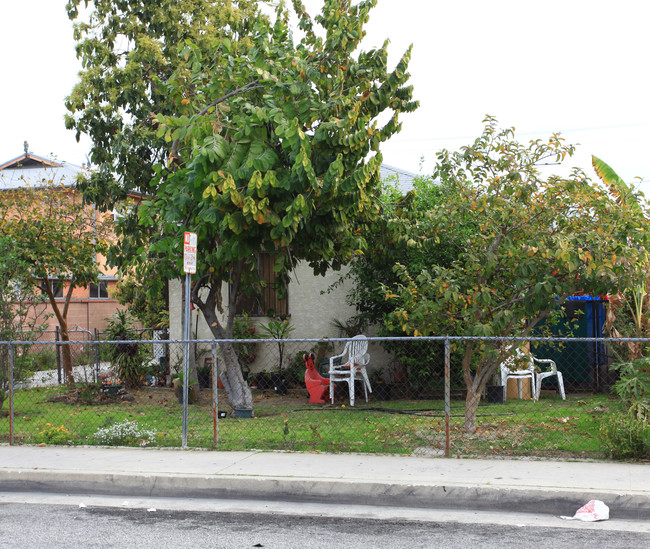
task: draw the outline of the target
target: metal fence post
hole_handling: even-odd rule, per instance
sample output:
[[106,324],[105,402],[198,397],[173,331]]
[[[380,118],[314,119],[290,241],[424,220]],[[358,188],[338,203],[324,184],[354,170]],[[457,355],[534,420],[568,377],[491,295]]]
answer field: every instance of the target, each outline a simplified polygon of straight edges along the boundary
[[9,419],[9,444],[12,445],[14,444],[14,392],[13,388],[14,382],[14,353],[13,344],[10,342],[8,347],[9,351]]
[[447,337],[445,340],[445,432],[446,436],[445,443],[445,456],[450,457],[450,411],[451,407],[450,403],[451,395],[450,384],[451,386],[450,373],[450,341]]
[[99,333],[97,328],[94,329],[93,344],[93,352],[95,364],[95,377],[94,381],[97,382],[99,381],[100,367],[100,353],[98,341],[99,341]]
[[58,342],[60,341],[59,336],[59,327],[57,324],[55,331],[55,338],[57,342],[56,347],[55,345],[56,351],[57,372],[58,378],[58,382],[59,386],[62,382],[61,369],[60,344]]
[[214,442],[217,448],[219,444],[219,429],[218,424],[219,420],[218,415],[218,376],[217,353],[217,346],[215,342],[211,343],[212,361],[212,374],[213,396],[213,415],[214,437]]

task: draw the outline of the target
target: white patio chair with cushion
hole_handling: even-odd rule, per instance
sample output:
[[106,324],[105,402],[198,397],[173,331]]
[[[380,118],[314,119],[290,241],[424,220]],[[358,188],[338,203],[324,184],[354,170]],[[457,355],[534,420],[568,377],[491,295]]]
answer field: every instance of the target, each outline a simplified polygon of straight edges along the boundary
[[531,396],[537,400],[535,370],[535,366],[531,356],[523,352],[519,347],[514,350],[511,347],[506,350],[512,354],[500,365],[501,379],[501,383],[504,388],[504,393],[507,393],[507,380],[512,378],[517,379],[519,399],[523,398],[522,380],[529,379],[531,388]]
[[348,383],[349,391],[350,405],[354,407],[355,399],[355,380],[362,380],[365,394],[366,402],[368,401],[368,392],[372,392],[372,390],[365,366],[369,363],[368,344],[367,336],[359,335],[346,342],[343,352],[339,355],[334,356],[329,359],[330,401],[334,403],[334,394],[336,382],[344,382]]

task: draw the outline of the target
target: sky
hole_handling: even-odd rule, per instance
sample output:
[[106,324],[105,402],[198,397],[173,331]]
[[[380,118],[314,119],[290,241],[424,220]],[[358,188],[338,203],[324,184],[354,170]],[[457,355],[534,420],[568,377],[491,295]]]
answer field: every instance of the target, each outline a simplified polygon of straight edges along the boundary
[[[545,137],[559,131],[569,143],[579,144],[576,155],[567,163],[591,173],[591,154],[607,162],[625,181],[637,185],[650,197],[650,32],[650,4],[644,0],[548,0],[539,3],[526,0],[379,0],[367,26],[366,48],[379,46],[389,38],[389,61],[393,67],[411,43],[414,47],[409,69],[415,97],[421,105],[417,112],[403,116],[403,130],[382,148],[385,163],[411,172],[430,174],[435,164],[435,153],[442,149],[455,150],[480,136],[485,115],[495,116],[502,127],[514,127],[520,142]],[[75,55],[72,28],[65,11],[66,0],[3,0],[0,9],[3,30],[0,34],[2,60],[0,162],[21,155],[25,139],[33,153],[82,165],[91,144],[83,135],[78,144],[73,132],[64,129],[65,99],[75,84],[80,65]],[[303,0],[310,12],[321,5],[323,0]]]

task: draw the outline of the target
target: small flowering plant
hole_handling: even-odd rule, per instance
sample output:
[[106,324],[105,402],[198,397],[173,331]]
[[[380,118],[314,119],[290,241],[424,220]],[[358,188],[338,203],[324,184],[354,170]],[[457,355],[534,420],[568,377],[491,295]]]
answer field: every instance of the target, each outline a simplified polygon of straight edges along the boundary
[[71,433],[64,425],[56,426],[47,422],[43,430],[39,432],[39,437],[40,441],[47,444],[60,445],[69,444],[71,441]]
[[133,445],[146,446],[155,443],[156,433],[138,425],[137,421],[133,420],[122,420],[124,421],[115,423],[107,427],[98,429],[91,437],[96,443],[109,446],[135,446]]

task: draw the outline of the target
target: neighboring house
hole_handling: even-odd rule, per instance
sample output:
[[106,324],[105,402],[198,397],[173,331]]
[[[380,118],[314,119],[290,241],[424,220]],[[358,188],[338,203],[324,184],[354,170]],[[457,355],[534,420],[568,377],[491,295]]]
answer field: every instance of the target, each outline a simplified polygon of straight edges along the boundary
[[387,180],[397,184],[400,189],[405,192],[413,190],[413,181],[417,176],[417,174],[385,164],[381,164],[380,169],[380,175],[382,182]]
[[[84,171],[85,167],[37,156],[29,151],[27,142],[24,143],[24,154],[0,164],[0,200],[3,192],[27,186],[39,186],[44,180],[59,183],[70,192],[78,193],[75,187],[75,181],[78,174]],[[106,319],[122,308],[113,296],[117,279],[114,271],[103,267],[98,284],[92,284],[88,287],[74,287],[67,318],[69,330],[71,331],[71,339],[75,339],[74,330],[103,331],[106,327]],[[68,283],[63,275],[60,281],[53,283],[55,296],[60,297],[62,302]],[[56,317],[52,316],[47,321],[49,330],[54,330],[57,324]],[[102,267],[105,263],[105,259],[98,254],[97,261]],[[51,308],[48,303],[47,312],[52,313]]]

